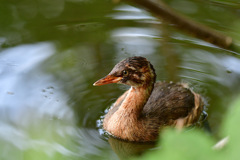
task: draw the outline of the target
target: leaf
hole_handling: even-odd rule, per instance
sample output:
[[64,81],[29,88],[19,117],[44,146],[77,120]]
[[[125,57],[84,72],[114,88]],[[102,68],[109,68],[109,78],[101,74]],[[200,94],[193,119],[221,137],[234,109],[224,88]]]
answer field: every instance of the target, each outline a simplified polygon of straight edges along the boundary
[[240,97],[238,97],[232,104],[224,122],[223,121],[222,134],[224,136],[229,136],[229,143],[226,145],[223,156],[224,155],[227,159],[239,159],[240,155],[239,149],[240,147],[240,137],[239,139],[240,134],[240,130],[239,126],[240,120]]
[[214,144],[212,139],[205,134],[199,131],[200,130],[189,131],[185,131],[180,133],[175,131],[176,130],[166,130],[162,135],[162,140],[160,144],[160,149],[151,152],[142,157],[142,159],[153,160],[158,159],[177,160],[175,159],[182,160],[199,160],[205,159],[207,158],[212,159],[217,156],[214,156],[216,152],[211,149],[213,145]]

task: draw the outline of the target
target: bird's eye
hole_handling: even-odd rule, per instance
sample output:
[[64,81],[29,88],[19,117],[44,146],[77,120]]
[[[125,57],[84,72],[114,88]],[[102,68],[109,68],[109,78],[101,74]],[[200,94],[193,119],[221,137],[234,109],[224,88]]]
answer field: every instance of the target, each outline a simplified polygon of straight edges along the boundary
[[125,70],[124,69],[122,73],[124,74],[122,75],[127,75],[129,73]]

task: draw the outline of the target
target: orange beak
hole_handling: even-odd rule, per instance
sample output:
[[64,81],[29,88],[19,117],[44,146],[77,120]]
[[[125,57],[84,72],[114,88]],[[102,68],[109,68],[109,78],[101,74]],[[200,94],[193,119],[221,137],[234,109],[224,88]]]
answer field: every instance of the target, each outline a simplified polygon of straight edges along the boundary
[[93,84],[95,86],[99,86],[107,84],[115,83],[119,82],[122,78],[123,77],[116,77],[112,75],[107,75],[107,76],[101,79],[100,79]]

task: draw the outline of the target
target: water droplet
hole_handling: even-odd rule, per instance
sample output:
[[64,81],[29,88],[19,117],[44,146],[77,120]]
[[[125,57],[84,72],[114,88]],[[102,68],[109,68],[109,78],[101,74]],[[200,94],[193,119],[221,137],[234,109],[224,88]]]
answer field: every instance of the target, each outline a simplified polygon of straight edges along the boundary
[[47,89],[54,89],[54,87],[52,86],[48,86]]

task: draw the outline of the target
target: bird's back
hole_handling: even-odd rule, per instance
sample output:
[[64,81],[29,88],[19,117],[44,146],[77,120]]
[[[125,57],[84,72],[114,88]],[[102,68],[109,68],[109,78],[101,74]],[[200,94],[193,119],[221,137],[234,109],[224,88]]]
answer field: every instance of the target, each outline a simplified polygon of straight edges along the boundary
[[145,116],[143,117],[158,119],[159,123],[161,123],[161,125],[170,125],[167,123],[171,123],[174,120],[188,116],[191,113],[195,106],[195,96],[193,92],[183,84],[181,83],[174,83],[160,82],[156,82],[155,85],[151,95],[148,100],[145,106],[144,106],[142,114]]

